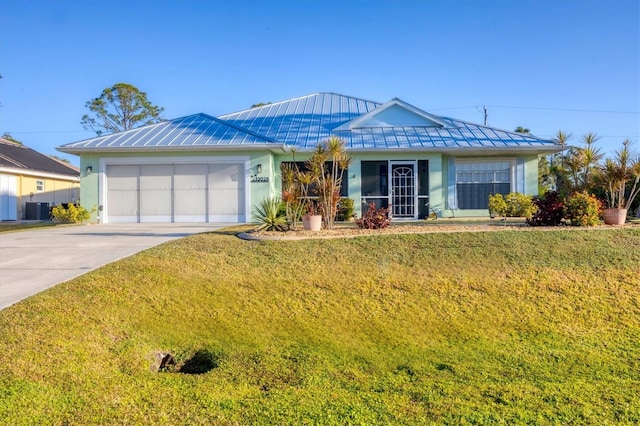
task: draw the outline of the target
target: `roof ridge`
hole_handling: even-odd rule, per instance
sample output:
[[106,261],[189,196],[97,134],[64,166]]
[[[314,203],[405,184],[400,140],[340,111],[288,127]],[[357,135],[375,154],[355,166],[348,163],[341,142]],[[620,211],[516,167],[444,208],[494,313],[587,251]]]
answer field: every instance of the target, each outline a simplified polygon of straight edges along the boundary
[[251,108],[247,108],[240,110],[220,115],[217,117],[223,117],[240,114],[252,110],[272,107],[277,106],[281,104],[290,102],[299,101],[306,98],[316,97],[319,95],[332,95],[364,102],[378,104],[376,105],[381,105],[384,103],[379,102],[347,95],[342,94],[334,92],[326,92],[320,91],[305,95],[273,102],[257,107]]
[[16,142],[0,137],[0,143],[1,143],[12,146],[24,148],[28,148],[22,143]]
[[178,123],[194,117],[203,117],[231,128],[240,131],[269,143],[275,143],[278,142],[265,136],[222,119],[202,112],[200,112],[170,119],[166,119],[162,121],[145,125],[135,128],[126,130],[119,132],[115,132],[66,144],[57,148],[72,148],[113,136],[119,134],[118,138],[119,138],[129,133],[142,131],[143,130],[162,125],[169,126],[173,123]]
[[115,134],[119,133],[123,134],[141,130],[142,129],[163,124],[166,124],[173,121],[180,120],[193,116],[199,115],[204,113],[195,113],[184,116],[171,119],[165,119],[161,121],[153,123],[146,124],[142,126],[116,132],[112,132],[105,134],[101,134],[98,136],[93,137],[84,139],[79,141],[69,143],[59,146],[59,149],[70,145],[74,145],[102,138],[106,138]]
[[265,136],[250,130],[229,122],[225,120],[210,115],[205,113],[192,114],[195,115],[201,115],[223,124],[229,127],[231,127],[237,130],[242,131],[253,136],[266,141],[270,143],[275,143],[276,141]]
[[1,153],[0,154],[0,158],[1,158],[17,166],[17,167],[28,168],[25,165],[17,161],[16,160]]

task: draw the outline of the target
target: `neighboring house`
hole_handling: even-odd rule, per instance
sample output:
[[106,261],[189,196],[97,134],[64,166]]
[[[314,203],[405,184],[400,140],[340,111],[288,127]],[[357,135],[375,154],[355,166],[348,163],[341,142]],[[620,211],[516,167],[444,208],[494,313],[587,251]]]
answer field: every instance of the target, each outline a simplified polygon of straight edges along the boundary
[[488,198],[490,194],[514,191],[536,195],[538,186],[538,156],[559,151],[553,141],[431,114],[396,98],[384,104],[331,93],[317,93],[217,117],[197,114],[64,145],[58,150],[80,156],[82,204],[88,209],[98,206],[98,221],[103,222],[250,222],[255,207],[263,198],[279,196],[281,192],[280,164],[294,160],[301,161],[321,142],[333,135],[343,139],[353,160],[345,176],[343,193],[354,200],[359,214],[369,201],[383,207],[391,204],[393,217],[397,219],[420,219],[430,214],[427,204],[441,216],[488,216]]
[[7,221],[26,219],[49,220],[49,208],[59,204],[78,201],[80,185],[79,170],[73,166],[49,157],[22,145],[0,138],[0,220]]

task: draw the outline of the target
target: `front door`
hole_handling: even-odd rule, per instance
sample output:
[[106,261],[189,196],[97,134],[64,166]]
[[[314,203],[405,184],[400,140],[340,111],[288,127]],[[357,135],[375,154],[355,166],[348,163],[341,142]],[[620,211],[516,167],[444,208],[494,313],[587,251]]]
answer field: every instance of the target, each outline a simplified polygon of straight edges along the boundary
[[412,219],[416,217],[416,166],[415,162],[391,162],[391,174],[390,197],[392,205],[392,217],[397,218],[401,218]]

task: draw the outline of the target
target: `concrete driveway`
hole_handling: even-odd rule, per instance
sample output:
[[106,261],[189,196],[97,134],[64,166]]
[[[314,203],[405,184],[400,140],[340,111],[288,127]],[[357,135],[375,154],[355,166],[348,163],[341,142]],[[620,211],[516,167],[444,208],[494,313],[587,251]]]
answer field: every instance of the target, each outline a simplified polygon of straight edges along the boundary
[[0,310],[30,296],[104,265],[168,241],[197,233],[208,232],[232,224],[103,224],[95,225],[61,226],[14,232],[0,233]]

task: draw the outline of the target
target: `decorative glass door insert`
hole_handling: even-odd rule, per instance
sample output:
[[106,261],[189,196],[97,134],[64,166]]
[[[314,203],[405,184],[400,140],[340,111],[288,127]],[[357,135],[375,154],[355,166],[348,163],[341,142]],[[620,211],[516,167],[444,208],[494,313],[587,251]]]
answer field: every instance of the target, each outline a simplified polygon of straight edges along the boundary
[[415,163],[395,163],[391,162],[391,181],[390,192],[391,190],[392,216],[395,218],[404,218],[411,219],[416,217],[416,182]]

